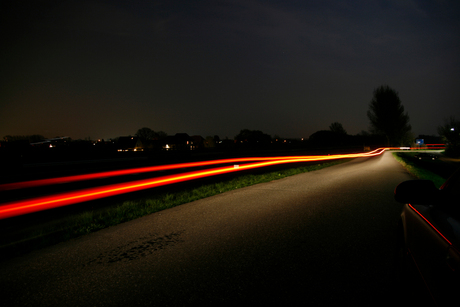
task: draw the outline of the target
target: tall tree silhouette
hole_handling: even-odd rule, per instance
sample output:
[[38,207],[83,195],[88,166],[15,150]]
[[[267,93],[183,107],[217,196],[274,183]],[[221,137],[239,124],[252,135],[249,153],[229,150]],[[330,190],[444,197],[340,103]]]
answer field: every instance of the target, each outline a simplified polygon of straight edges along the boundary
[[374,133],[383,135],[386,137],[388,146],[395,145],[393,146],[403,145],[410,137],[411,126],[409,124],[409,117],[402,104],[398,93],[387,85],[378,87],[374,90],[372,99],[369,105],[369,109],[367,113],[371,123],[371,129]]

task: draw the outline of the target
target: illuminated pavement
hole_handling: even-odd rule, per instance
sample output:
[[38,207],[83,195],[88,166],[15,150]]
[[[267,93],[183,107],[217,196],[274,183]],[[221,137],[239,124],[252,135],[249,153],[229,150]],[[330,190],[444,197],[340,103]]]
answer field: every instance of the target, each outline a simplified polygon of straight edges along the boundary
[[[142,180],[132,181],[115,184],[59,193],[38,197],[33,197],[0,204],[0,219],[7,218],[84,202],[97,199],[176,183],[206,177],[270,166],[291,163],[320,161],[374,156],[382,154],[386,149],[377,149],[370,152],[350,154],[307,156],[243,158],[204,161],[200,162],[183,163],[137,168],[86,174],[29,181],[0,184],[0,191],[17,190],[23,191],[27,188],[32,188],[111,177],[155,172],[167,170],[192,168],[205,166],[210,168],[178,173],[166,176],[159,176]],[[214,168],[210,166],[232,163],[233,164]]]
[[395,230],[401,206],[393,200],[393,190],[398,183],[411,178],[388,152],[381,156],[370,158],[361,158],[329,168],[229,192],[167,210],[86,236],[0,263],[0,285],[6,306],[53,306],[64,305],[68,306],[183,305],[202,303],[296,303],[331,306],[349,304],[374,306],[397,301],[400,295],[396,290],[397,275],[393,265],[395,246]]

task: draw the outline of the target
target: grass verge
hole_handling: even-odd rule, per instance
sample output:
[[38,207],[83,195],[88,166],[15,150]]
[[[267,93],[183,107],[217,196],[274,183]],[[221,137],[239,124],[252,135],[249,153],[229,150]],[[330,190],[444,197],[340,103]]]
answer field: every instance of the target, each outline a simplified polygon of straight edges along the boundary
[[[422,166],[413,156],[418,153],[394,152],[392,153],[396,160],[404,166],[407,170],[411,174],[419,179],[424,179],[433,181],[436,187],[438,188],[446,181],[447,177],[439,175]],[[434,161],[434,163],[442,163],[444,162],[438,161]],[[434,164],[429,164],[432,165]]]
[[173,193],[163,193],[150,198],[145,198],[133,201],[127,201],[99,210],[91,210],[68,217],[60,223],[31,229],[23,232],[18,236],[7,238],[0,246],[0,258],[7,258],[19,255],[37,249],[61,242],[111,226],[117,225],[149,214],[204,198],[240,188],[271,181],[302,173],[318,170],[345,162],[350,160],[346,159],[317,164],[279,170],[265,173],[241,175],[231,179],[177,191]]

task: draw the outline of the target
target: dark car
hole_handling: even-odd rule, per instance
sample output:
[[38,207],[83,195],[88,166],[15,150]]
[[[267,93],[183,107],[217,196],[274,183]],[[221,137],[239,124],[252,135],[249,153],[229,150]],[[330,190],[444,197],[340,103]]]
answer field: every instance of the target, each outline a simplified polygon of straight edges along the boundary
[[406,270],[412,271],[419,281],[428,297],[433,301],[433,305],[446,306],[458,301],[458,294],[460,290],[460,170],[457,170],[438,190],[432,181],[426,180],[412,180],[403,182],[396,187],[394,197],[399,202],[404,203],[401,219],[401,250],[402,262]]
[[416,159],[423,160],[434,160],[438,159],[438,156],[433,154],[424,153],[420,153],[414,156]]

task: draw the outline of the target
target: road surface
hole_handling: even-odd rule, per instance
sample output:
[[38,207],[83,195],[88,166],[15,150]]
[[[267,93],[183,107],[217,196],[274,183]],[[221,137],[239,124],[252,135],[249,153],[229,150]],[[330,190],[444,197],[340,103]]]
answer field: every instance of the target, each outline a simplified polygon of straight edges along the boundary
[[160,212],[0,263],[0,288],[2,292],[2,306],[135,306],[232,305],[239,303],[294,303],[315,306],[330,306],[335,305],[374,306],[397,302],[400,298],[397,272],[395,268],[395,233],[401,206],[393,200],[393,190],[398,183],[412,178],[388,152],[379,157],[355,159],[349,162],[328,168],[228,192]]

